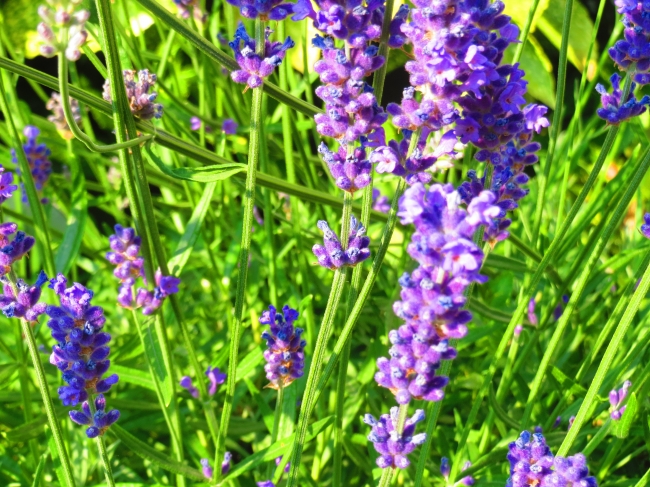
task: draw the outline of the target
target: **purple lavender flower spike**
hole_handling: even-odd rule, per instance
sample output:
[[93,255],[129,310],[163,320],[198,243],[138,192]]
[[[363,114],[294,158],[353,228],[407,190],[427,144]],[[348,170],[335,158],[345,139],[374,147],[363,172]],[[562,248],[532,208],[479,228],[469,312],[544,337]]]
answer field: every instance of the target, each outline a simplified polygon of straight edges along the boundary
[[238,124],[232,119],[224,119],[223,123],[222,124],[222,131],[227,135],[235,135],[237,131],[238,127]]
[[417,423],[423,421],[425,416],[423,410],[416,410],[413,416],[407,419],[401,434],[396,430],[399,413],[399,407],[392,407],[390,414],[385,414],[376,419],[370,414],[365,415],[363,421],[373,428],[367,439],[372,442],[375,449],[380,455],[375,462],[381,468],[397,468],[404,469],[411,465],[407,455],[426,440],[426,433],[414,434]]
[[60,306],[48,305],[45,311],[49,318],[47,325],[51,330],[52,336],[57,342],[50,357],[50,362],[62,371],[64,381],[67,385],[60,387],[58,392],[63,404],[73,406],[89,398],[89,394],[105,393],[119,380],[116,374],[104,377],[110,366],[109,354],[110,350],[108,346],[111,336],[103,330],[105,319],[102,308],[91,305],[93,292],[77,282],[66,289],[67,279],[59,273],[56,278],[50,279],[50,286],[60,298]]
[[202,125],[202,121],[199,117],[193,116],[190,120],[190,129],[194,131],[196,131],[200,129]]
[[597,487],[596,478],[590,477],[586,462],[586,457],[580,453],[567,458],[554,456],[541,432],[531,435],[528,431],[524,431],[515,442],[510,443],[507,458],[510,464],[510,476],[506,484],[507,487],[527,487],[531,485],[554,486],[563,486],[578,485],[584,487]]
[[115,265],[114,275],[119,279],[124,280],[130,277],[135,278],[144,277],[144,260],[140,255],[141,238],[135,235],[135,229],[128,227],[126,228],[116,223],[114,229],[116,233],[109,237],[109,244],[112,251],[106,254],[106,258],[111,264]]
[[449,460],[446,456],[441,458],[440,468],[440,472],[444,479],[447,480],[449,476],[450,472],[450,465]]
[[[46,145],[37,143],[37,138],[40,134],[40,130],[33,126],[28,125],[24,128],[23,133],[27,140],[23,147],[30,169],[33,180],[38,192],[42,191],[49,178],[52,171],[52,164],[49,158],[51,151]],[[14,149],[11,150],[12,158],[12,162],[18,166],[18,160]],[[23,189],[22,201],[24,204],[28,202],[26,193]],[[41,202],[48,202],[44,197]],[[16,173],[21,174],[20,168]]]
[[520,324],[518,325],[516,325],[514,331],[514,335],[515,339],[519,338],[523,330],[523,326]]
[[[474,477],[470,476],[464,476],[459,482],[467,487],[470,487],[474,485],[475,481]],[[466,461],[461,470],[462,471],[464,471],[471,467],[471,461]]]
[[[559,320],[563,312],[563,307],[562,303],[559,303],[556,307],[553,312],[553,316],[555,320],[555,321]],[[569,295],[563,295],[562,298],[563,303],[568,303],[569,299]]]
[[29,322],[34,322],[45,312],[47,305],[39,302],[41,295],[41,290],[42,286],[48,279],[44,271],[41,271],[38,276],[34,285],[32,286],[27,285],[21,278],[16,281],[17,295],[15,295],[13,287],[6,281],[3,285],[3,294],[0,295],[0,308],[3,314],[8,318],[22,318]]
[[270,480],[266,480],[266,481],[257,482],[257,487],[276,487],[274,483]]
[[624,412],[625,412],[626,406],[620,406],[628,395],[628,391],[632,384],[630,380],[626,380],[620,390],[613,389],[609,394],[609,400],[612,410],[610,414],[611,419],[615,421],[620,420]]
[[208,378],[210,382],[209,395],[213,396],[217,391],[218,386],[224,383],[228,375],[222,372],[221,372],[219,368],[209,366],[205,373]]
[[294,326],[294,322],[298,319],[299,313],[285,304],[280,314],[273,305],[269,305],[268,311],[263,312],[259,320],[261,324],[271,326],[262,333],[262,338],[268,343],[263,355],[267,363],[265,366],[266,376],[269,381],[267,387],[277,389],[287,386],[297,379],[303,376],[304,370],[304,348],[307,342],[301,338],[303,330]]
[[[34,237],[27,235],[21,231],[17,231],[17,224],[8,222],[0,225],[0,276],[3,276],[10,272],[12,264],[19,260],[31,250],[35,243]],[[15,235],[11,241],[8,237],[15,233]]]
[[106,413],[106,406],[104,394],[100,394],[94,399],[95,411],[94,415],[91,411],[87,400],[83,402],[81,411],[77,410],[73,410],[69,412],[70,419],[79,425],[89,425],[86,431],[87,438],[94,438],[103,435],[111,425],[115,423],[119,418],[120,412],[114,409]]
[[531,325],[536,326],[538,325],[538,319],[535,313],[535,311],[536,303],[534,298],[531,298],[528,305],[528,319]]
[[13,184],[13,172],[5,171],[4,167],[0,163],[0,204],[4,203],[8,199],[12,196],[14,192],[17,188],[17,185]]
[[188,376],[183,376],[180,381],[180,386],[187,390],[193,397],[198,399],[199,397],[199,392],[197,388],[193,385],[192,379]]
[[328,165],[330,172],[334,178],[337,186],[344,191],[352,193],[367,186],[370,182],[371,164],[367,161],[365,148],[360,147],[355,149],[348,155],[346,147],[342,146],[335,152],[330,151],[325,143],[322,142],[318,149],[323,159]]
[[232,459],[232,453],[227,451],[224,454],[224,458],[221,465],[221,470],[222,476],[226,474],[230,471]]
[[203,11],[200,7],[198,0],[173,0],[174,4],[177,6],[179,15],[185,19],[189,19],[191,15],[192,15],[196,22],[201,23],[205,22],[207,18],[207,13]]
[[234,40],[229,43],[235,54],[235,58],[241,69],[232,72],[231,75],[232,80],[237,83],[246,84],[247,88],[256,88],[262,85],[263,79],[271,75],[275,68],[281,64],[288,49],[294,46],[294,41],[288,36],[284,43],[276,42],[270,42],[269,37],[272,31],[267,28],[265,35],[265,47],[263,57],[256,53],[256,43],[254,39],[249,36],[244,25],[240,22],[235,34]]
[[644,217],[644,224],[641,225],[640,230],[641,232],[645,237],[650,239],[650,213],[645,213],[643,219]]
[[560,416],[558,416],[555,420],[553,425],[552,428],[557,428],[561,423],[562,417]]
[[[150,92],[157,80],[157,76],[146,69],[138,71],[128,69],[123,71],[123,77],[131,111],[133,115],[143,120],[149,120],[153,118],[161,118],[163,111],[162,105],[154,102],[157,97],[156,91]],[[112,103],[110,80],[106,79],[103,88],[103,98],[110,103]]]
[[609,94],[604,86],[600,84],[596,85],[596,89],[601,96],[601,102],[603,106],[597,110],[597,115],[611,125],[617,125],[622,122],[646,112],[646,107],[650,102],[650,97],[646,95],[639,100],[637,100],[633,93],[636,84],[633,83],[629,94],[627,100],[623,101],[621,99],[623,94],[620,85],[621,77],[615,72],[610,79],[613,90],[612,94]]
[[354,266],[370,257],[370,252],[368,248],[370,240],[365,234],[366,228],[352,215],[351,220],[348,247],[344,252],[336,234],[332,231],[327,223],[322,220],[317,223],[318,227],[324,234],[324,246],[317,244],[313,246],[312,251],[317,258],[320,265],[330,269],[335,270],[344,266]]
[[205,458],[200,459],[200,463],[202,467],[202,472],[205,478],[209,480],[212,479],[213,473],[213,468],[210,466],[209,459]]
[[[63,108],[60,93],[52,92],[51,97],[46,104],[46,108],[53,113],[46,118],[54,124],[62,137],[70,141],[74,137],[66,120]],[[81,122],[81,112],[78,101],[70,97],[69,101],[74,120],[77,124]]]
[[381,193],[377,188],[373,188],[372,197],[373,198],[372,209],[379,212],[387,214],[390,209],[390,204],[389,200],[387,196],[381,194]]

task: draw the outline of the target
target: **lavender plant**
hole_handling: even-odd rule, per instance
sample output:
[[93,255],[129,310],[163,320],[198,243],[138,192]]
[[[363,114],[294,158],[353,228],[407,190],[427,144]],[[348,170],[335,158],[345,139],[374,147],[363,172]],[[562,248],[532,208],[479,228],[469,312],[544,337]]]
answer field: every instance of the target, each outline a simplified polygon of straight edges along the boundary
[[390,0],[235,0],[224,2],[133,0],[49,0],[42,6],[14,0],[3,9],[0,51],[0,307],[6,328],[0,347],[0,485],[257,485],[261,486],[356,485],[470,486],[484,484],[595,487],[597,482],[643,487],[648,481],[644,442],[650,369],[646,366],[650,220],[644,182],[650,163],[647,137],[648,7],[644,1],[422,0],[396,5]]

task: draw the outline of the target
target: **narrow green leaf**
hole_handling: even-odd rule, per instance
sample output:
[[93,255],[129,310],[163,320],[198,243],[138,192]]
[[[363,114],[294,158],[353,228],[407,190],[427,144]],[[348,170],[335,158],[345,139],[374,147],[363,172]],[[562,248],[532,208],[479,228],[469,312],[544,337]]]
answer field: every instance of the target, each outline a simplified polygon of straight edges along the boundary
[[[44,426],[47,424],[47,416],[40,416],[40,417],[24,424],[9,431],[2,433],[2,436],[9,442],[25,442],[33,438],[40,436],[45,430]],[[66,410],[62,408],[57,410],[57,413],[61,413],[65,414]]]
[[237,381],[241,380],[249,376],[262,361],[263,359],[263,351],[261,347],[256,347],[243,358],[238,364],[236,373]]
[[160,384],[162,393],[164,398],[165,405],[169,407],[173,394],[173,386],[171,382],[171,378],[166,369],[161,344],[155,324],[155,318],[151,317],[143,324],[145,341],[144,345],[145,349],[145,353]]
[[561,387],[561,390],[568,391],[574,394],[579,394],[583,395],[586,393],[586,389],[579,384],[575,382],[563,373],[560,369],[555,366],[554,365],[551,372],[553,376],[559,383]]
[[126,447],[139,456],[154,463],[160,467],[175,474],[179,474],[189,479],[204,482],[205,478],[201,472],[195,469],[180,463],[164,454],[138,439],[125,430],[117,424],[113,424],[108,431],[122,442]]
[[617,437],[622,439],[628,437],[628,436],[638,408],[638,403],[636,393],[633,392],[630,396],[627,403],[626,408],[614,431],[614,432]]
[[204,219],[211,202],[216,187],[216,183],[208,183],[205,188],[202,196],[194,209],[189,222],[168,264],[169,269],[174,275],[179,276],[187,262],[197,242]]
[[11,377],[14,372],[19,368],[19,364],[13,363],[9,363],[11,364],[6,364],[0,365],[0,383],[7,383]]
[[120,376],[120,382],[124,382],[129,383],[152,390],[155,390],[154,384],[149,374],[143,371],[124,366],[117,364],[111,363],[111,370]]
[[221,180],[226,179],[238,173],[246,171],[246,165],[237,163],[231,163],[209,166],[193,168],[189,167],[176,168],[172,168],[164,164],[148,145],[146,151],[154,165],[165,174],[175,179],[209,183]]
[[84,233],[87,214],[87,194],[83,172],[79,166],[81,162],[75,157],[71,164],[72,170],[72,198],[71,211],[67,221],[63,239],[57,250],[55,257],[55,267],[57,272],[66,274],[70,268],[71,264],[78,255]]
[[48,455],[47,451],[41,456],[34,475],[34,479],[31,487],[40,487],[44,469]]

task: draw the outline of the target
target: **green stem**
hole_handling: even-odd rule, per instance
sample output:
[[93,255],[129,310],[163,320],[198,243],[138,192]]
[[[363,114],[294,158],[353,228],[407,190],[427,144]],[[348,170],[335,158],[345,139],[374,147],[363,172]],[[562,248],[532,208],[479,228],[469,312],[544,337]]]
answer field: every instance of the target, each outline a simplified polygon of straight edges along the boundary
[[388,62],[389,52],[388,39],[390,35],[390,24],[393,18],[394,0],[386,0],[385,2],[384,15],[378,55],[384,58],[384,64],[374,73],[373,82],[373,87],[377,101],[381,106],[381,101],[384,89],[385,79],[388,68]]
[[[546,348],[532,385],[521,422],[522,429],[526,429],[530,420],[532,410],[542,386],[546,370],[554,353],[569,322],[572,314],[591,275],[601,254],[614,231],[617,227],[645,174],[650,166],[650,147],[649,145],[634,176],[627,186],[623,197],[616,207],[607,225],[601,232],[595,247],[584,266],[582,273],[574,287],[571,297],[562,315]],[[636,310],[633,299],[622,319],[621,324],[629,315],[630,310]],[[578,431],[580,426],[569,430],[567,438],[576,436],[571,430]],[[607,350],[609,351],[615,340],[614,337]],[[587,413],[584,409],[582,420]]]
[[[19,364],[19,379],[21,391],[21,395],[23,406],[23,416],[26,423],[31,422],[33,418],[32,409],[32,403],[30,397],[30,382],[27,367],[27,359],[23,344],[21,327],[16,327],[16,338],[17,360]],[[33,461],[35,466],[39,463],[39,457],[38,446],[35,440],[30,440],[29,445]]]
[[[629,305],[626,309],[602,358],[595,375],[572,425],[558,451],[557,456],[566,456],[578,435],[587,418],[588,413],[596,401],[596,397],[616,354],[620,350],[625,353],[620,346],[631,323],[650,287],[650,255],[644,260],[645,271],[641,280],[633,295]],[[650,165],[650,148],[644,166]]]
[[[274,421],[272,430],[271,435],[271,446],[277,441],[281,422],[283,414],[284,404],[284,387],[281,383],[277,391],[276,405],[274,415]],[[266,478],[271,478],[273,471],[273,463],[269,463],[267,469]]]
[[379,481],[378,486],[379,487],[386,487],[390,486],[395,473],[395,469],[393,468],[387,468],[382,471],[382,475]]
[[104,469],[106,481],[108,487],[115,487],[115,482],[113,478],[112,468],[111,467],[110,462],[104,441],[103,436],[99,436],[97,439],[97,444],[100,458]]
[[[239,344],[242,332],[243,310],[246,297],[246,287],[248,271],[248,262],[250,251],[257,169],[260,153],[262,116],[263,85],[254,89],[251,108],[248,164],[245,187],[243,224],[239,260],[239,275],[236,294],[234,317],[231,333],[229,349],[228,375],[223,409],[217,438],[215,464],[223,457],[230,419],[232,412],[236,382],[236,373],[238,362]],[[255,23],[255,30],[256,52],[264,54],[264,22],[258,18]],[[220,469],[215,467],[213,481],[218,482],[221,474]]]
[[535,214],[533,224],[533,245],[537,246],[542,219],[544,204],[546,200],[545,195],[558,137],[561,130],[562,112],[566,82],[566,76],[568,55],[569,39],[569,33],[574,0],[566,0],[566,5],[564,13],[559,61],[558,66],[558,75],[556,92],[555,111],[551,128],[546,159],[543,168],[543,174],[538,174],[539,181],[538,186],[538,196]]
[[513,65],[519,62],[529,36],[530,30],[532,26],[533,21],[539,5],[540,0],[533,0],[525,23],[519,37],[519,43],[517,46],[512,62]]
[[25,320],[21,320],[21,325],[23,331],[34,367],[39,387],[52,435],[61,464],[63,471],[63,475],[68,487],[75,487],[76,484],[67,451],[65,447],[60,425],[56,416],[53,405],[40,356],[36,343],[31,324]]
[[61,97],[61,101],[66,121],[73,135],[80,140],[92,151],[101,153],[115,151],[136,146],[155,137],[149,134],[127,141],[114,144],[104,145],[98,145],[89,137],[81,131],[74,118],[70,104],[70,99],[68,81],[68,61],[63,52],[58,54],[59,82],[59,89]]

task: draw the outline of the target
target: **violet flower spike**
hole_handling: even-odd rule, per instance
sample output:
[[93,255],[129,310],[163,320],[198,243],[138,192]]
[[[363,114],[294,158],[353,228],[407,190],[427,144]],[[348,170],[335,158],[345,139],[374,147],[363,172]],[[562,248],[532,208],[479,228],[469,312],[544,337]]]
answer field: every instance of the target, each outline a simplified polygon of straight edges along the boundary
[[528,319],[531,325],[536,326],[538,325],[538,319],[535,313],[536,302],[534,298],[531,298],[528,305]]
[[620,86],[621,77],[618,73],[614,73],[610,79],[613,90],[610,95],[602,84],[596,84],[596,90],[601,96],[602,107],[597,110],[598,116],[606,121],[608,125],[617,125],[624,121],[640,115],[645,112],[650,101],[650,96],[646,95],[639,100],[633,94],[636,84],[632,83],[629,96],[626,100],[622,100],[622,90]]
[[[9,273],[14,262],[17,262],[31,250],[35,243],[34,237],[27,235],[21,231],[17,231],[17,224],[10,222],[0,223],[0,277]],[[8,238],[15,233],[11,240]]]
[[[158,103],[154,103],[157,97],[157,92],[151,91],[157,80],[157,76],[146,69],[138,71],[127,69],[123,71],[123,77],[130,108],[133,115],[143,120],[150,120],[153,118],[161,118],[163,113],[163,106]],[[112,104],[112,97],[110,84],[110,80],[106,79],[103,88],[103,99]]]
[[106,413],[106,406],[105,399],[103,394],[99,394],[94,400],[95,408],[95,413],[92,414],[87,400],[83,402],[81,411],[77,410],[70,411],[69,415],[72,421],[81,425],[89,425],[86,431],[87,437],[92,439],[103,435],[111,425],[115,423],[120,418],[120,412],[116,408]]
[[[53,123],[62,137],[67,140],[73,139],[74,137],[66,120],[62,103],[61,95],[56,92],[52,92],[50,99],[46,102],[46,108],[53,113],[46,118]],[[75,123],[81,123],[81,112],[79,104],[77,100],[70,97],[69,102]]]
[[199,390],[193,384],[191,377],[187,376],[183,376],[179,382],[180,386],[187,390],[190,394],[193,397],[197,399],[199,398]]
[[[36,189],[41,193],[52,172],[52,164],[49,158],[51,151],[45,144],[38,143],[37,139],[40,133],[39,129],[33,126],[28,125],[24,128],[23,133],[27,140],[23,146],[24,151]],[[14,149],[11,149],[12,161],[18,167],[17,174],[21,175],[18,159]],[[27,195],[23,187],[22,202],[28,204]],[[47,202],[47,198],[41,198],[43,203]]]
[[416,410],[413,416],[407,419],[401,435],[396,430],[399,413],[399,407],[393,407],[389,414],[382,415],[377,419],[370,414],[366,414],[363,419],[364,423],[370,425],[372,429],[367,439],[372,442],[375,449],[380,455],[375,462],[381,468],[396,468],[405,469],[411,464],[407,456],[418,446],[426,441],[426,433],[414,434],[417,424],[425,419],[424,410]]
[[628,391],[632,384],[630,380],[626,380],[620,390],[613,389],[609,394],[609,401],[612,409],[610,415],[611,419],[615,421],[619,421],[626,409],[626,406],[620,406],[628,395]]
[[644,217],[644,224],[641,225],[640,230],[643,236],[649,239],[650,239],[650,213],[645,213],[643,219]]
[[213,396],[217,391],[218,386],[222,384],[226,381],[227,374],[222,372],[218,367],[213,368],[209,365],[205,373],[208,378],[210,382],[210,387],[208,392],[210,396]]
[[318,260],[319,265],[334,270],[338,269],[344,266],[352,267],[366,260],[370,255],[370,251],[368,248],[370,240],[365,234],[366,228],[353,216],[351,216],[350,231],[348,241],[348,247],[344,252],[338,237],[331,229],[326,221],[320,220],[317,225],[320,230],[324,232],[324,245],[315,244],[311,249]]
[[3,314],[8,318],[21,318],[29,322],[36,322],[39,316],[45,313],[47,307],[47,303],[39,303],[43,284],[49,280],[44,271],[40,271],[38,276],[34,285],[30,286],[21,279],[17,280],[16,285],[17,295],[15,295],[13,286],[11,285],[6,277],[0,278],[3,282],[3,294],[0,294],[0,308]]
[[269,381],[267,387],[275,389],[286,387],[304,374],[304,349],[306,342],[301,336],[303,332],[302,328],[295,327],[294,323],[299,317],[299,312],[286,305],[282,308],[282,312],[278,313],[274,305],[269,305],[268,310],[263,312],[259,320],[261,324],[271,326],[262,333],[262,338],[266,341],[267,347],[264,352],[266,377]]

